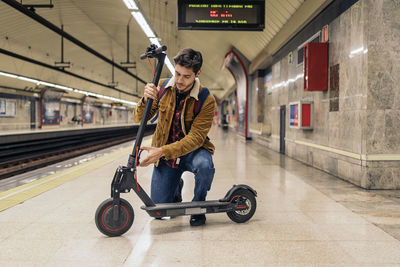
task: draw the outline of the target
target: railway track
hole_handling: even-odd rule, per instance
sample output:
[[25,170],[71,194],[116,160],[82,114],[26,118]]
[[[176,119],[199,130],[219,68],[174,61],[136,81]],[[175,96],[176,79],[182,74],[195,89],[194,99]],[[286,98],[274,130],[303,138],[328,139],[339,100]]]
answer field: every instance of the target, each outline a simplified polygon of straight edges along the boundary
[[[4,179],[15,175],[39,168],[77,156],[99,150],[108,147],[135,139],[137,131],[137,127],[126,127],[117,129],[103,130],[101,132],[93,131],[85,132],[75,131],[71,134],[60,136],[55,135],[51,137],[43,134],[43,138],[38,137],[34,138],[25,138],[28,140],[22,140],[0,144],[0,179]],[[150,125],[145,131],[145,135],[149,135],[153,133],[154,127]]]

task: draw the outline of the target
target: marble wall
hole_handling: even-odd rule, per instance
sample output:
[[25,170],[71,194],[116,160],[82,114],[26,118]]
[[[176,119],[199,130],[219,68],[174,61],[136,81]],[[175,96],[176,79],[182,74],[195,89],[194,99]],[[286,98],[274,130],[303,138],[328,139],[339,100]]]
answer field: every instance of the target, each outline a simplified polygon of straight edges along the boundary
[[[368,155],[400,155],[400,149],[400,46],[400,1],[374,0],[365,1],[365,8],[368,12],[367,30],[368,60],[367,78],[366,125],[365,137],[366,143],[366,150]],[[368,188],[400,188],[400,158],[396,161],[368,161],[365,170],[365,182]]]
[[[279,110],[281,105],[286,105],[286,154],[308,164],[333,174],[364,188],[373,189],[391,188],[400,190],[400,28],[400,1],[374,0],[361,0],[329,24],[329,70],[335,69],[338,76],[331,72],[330,82],[334,83],[327,92],[317,91],[309,92],[303,91],[303,64],[297,65],[297,50],[292,51],[294,61],[290,62],[288,55],[272,66],[273,71],[272,82],[272,94],[266,95],[264,121],[270,121],[271,129],[271,136],[253,136],[254,140],[262,142],[272,149],[279,151]],[[305,130],[289,128],[289,103],[301,100],[312,100],[314,104],[314,130]],[[330,92],[338,87],[339,91]],[[339,105],[335,109],[332,105]]]

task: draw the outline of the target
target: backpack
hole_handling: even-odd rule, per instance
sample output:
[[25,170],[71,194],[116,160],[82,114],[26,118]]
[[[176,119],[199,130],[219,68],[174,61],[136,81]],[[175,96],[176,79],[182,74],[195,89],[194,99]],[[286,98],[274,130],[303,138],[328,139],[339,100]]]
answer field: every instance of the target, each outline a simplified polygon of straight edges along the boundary
[[[208,89],[204,87],[203,87],[200,93],[199,92],[198,100],[195,101],[194,108],[194,117],[195,117],[199,114],[204,103],[210,93]],[[158,93],[158,101],[159,99],[159,102],[166,92],[166,86],[168,83],[170,79],[171,78],[167,78],[162,84],[160,89]],[[151,121],[151,123],[152,123],[157,120],[159,114],[158,111],[156,115]]]

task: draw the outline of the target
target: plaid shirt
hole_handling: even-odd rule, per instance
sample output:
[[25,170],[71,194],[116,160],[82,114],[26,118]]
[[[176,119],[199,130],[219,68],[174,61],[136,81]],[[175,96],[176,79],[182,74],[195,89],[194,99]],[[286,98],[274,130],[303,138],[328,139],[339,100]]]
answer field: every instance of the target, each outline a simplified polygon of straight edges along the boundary
[[[170,144],[180,140],[184,138],[185,137],[184,133],[182,129],[181,120],[181,116],[185,100],[190,91],[189,92],[181,93],[177,90],[176,91],[176,102],[175,111],[170,130],[168,139],[167,144]],[[178,168],[178,165],[176,164],[177,158],[166,161],[164,162],[169,166],[173,168]]]

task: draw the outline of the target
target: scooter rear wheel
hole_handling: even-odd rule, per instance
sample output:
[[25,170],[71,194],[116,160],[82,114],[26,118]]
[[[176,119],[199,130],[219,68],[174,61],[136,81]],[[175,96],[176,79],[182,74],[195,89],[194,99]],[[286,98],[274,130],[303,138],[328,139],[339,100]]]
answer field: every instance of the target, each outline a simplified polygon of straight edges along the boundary
[[[110,237],[119,236],[123,234],[129,230],[133,223],[134,219],[134,212],[132,207],[129,202],[124,199],[120,198],[120,202],[118,207],[114,207],[112,197],[102,202],[99,206],[96,211],[95,218],[96,225],[100,232]],[[114,209],[118,208],[118,216],[115,220],[114,215]]]
[[248,208],[240,210],[235,210],[227,212],[228,217],[233,221],[237,223],[243,223],[247,221],[254,215],[256,208],[257,204],[256,201],[255,196],[251,191],[244,189],[239,189],[233,193],[230,202],[239,206],[245,205]]

